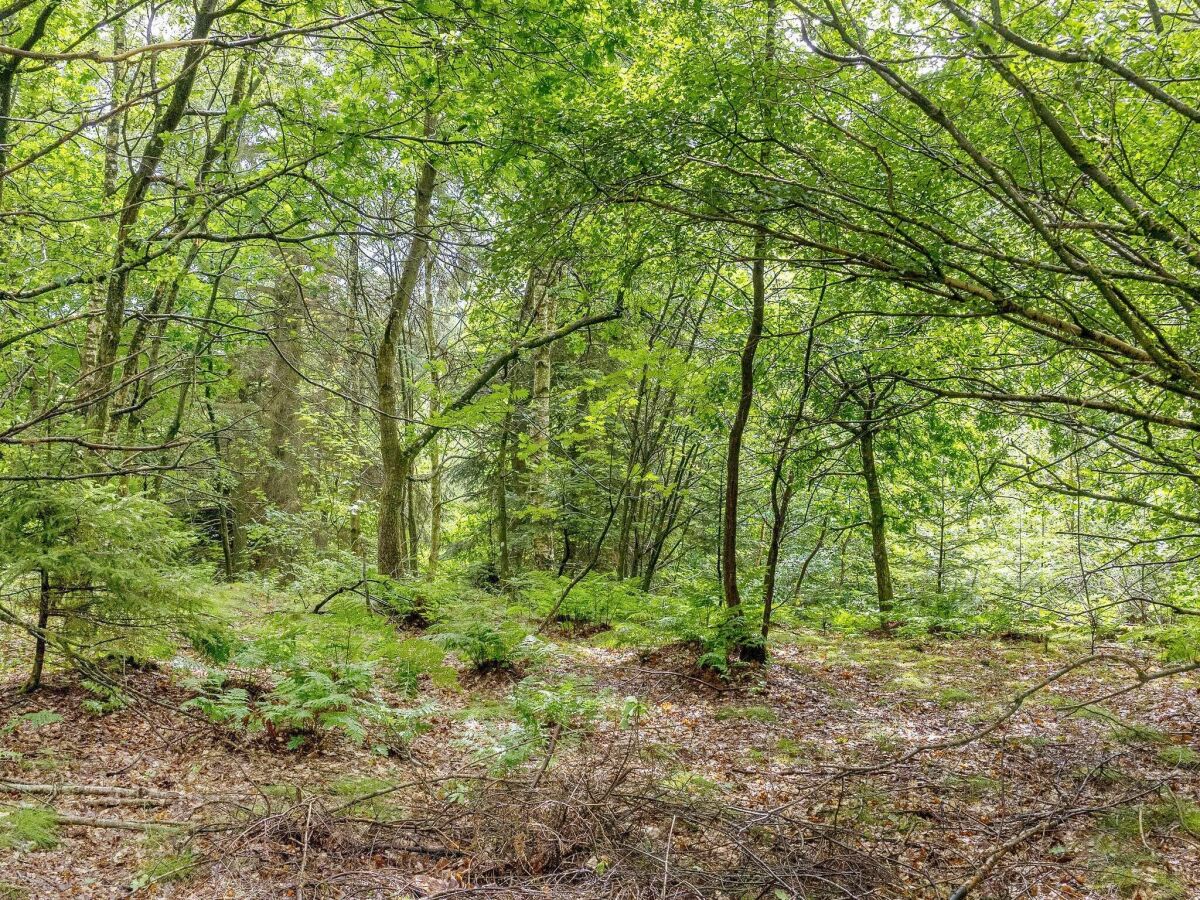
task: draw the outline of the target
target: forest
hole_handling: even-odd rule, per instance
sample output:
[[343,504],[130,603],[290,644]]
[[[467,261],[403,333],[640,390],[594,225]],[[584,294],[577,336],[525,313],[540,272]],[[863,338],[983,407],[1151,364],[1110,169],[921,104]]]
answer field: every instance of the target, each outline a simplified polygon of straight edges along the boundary
[[1200,7],[1195,0],[0,0],[0,900],[55,898],[951,898],[1200,898]]

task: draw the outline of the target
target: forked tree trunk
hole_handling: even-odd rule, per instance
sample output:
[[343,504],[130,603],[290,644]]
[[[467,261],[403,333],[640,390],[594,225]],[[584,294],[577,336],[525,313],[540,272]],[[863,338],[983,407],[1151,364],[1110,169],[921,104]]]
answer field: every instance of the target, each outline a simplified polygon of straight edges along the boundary
[[400,344],[422,262],[429,244],[428,225],[436,173],[433,163],[428,161],[422,165],[417,183],[414,205],[414,229],[397,288],[393,294],[383,336],[377,349],[376,373],[383,482],[380,495],[377,542],[377,565],[380,572],[390,578],[404,575],[408,565],[408,556],[401,544],[407,482],[411,471],[411,459],[402,442],[398,414],[401,396],[397,382]]

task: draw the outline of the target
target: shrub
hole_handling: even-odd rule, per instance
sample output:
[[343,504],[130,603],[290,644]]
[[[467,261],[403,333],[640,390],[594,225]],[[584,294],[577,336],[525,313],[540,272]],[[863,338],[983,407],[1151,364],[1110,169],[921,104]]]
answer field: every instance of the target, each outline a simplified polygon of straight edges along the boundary
[[[46,627],[50,607],[63,635],[76,644],[104,642],[105,650],[133,655],[161,653],[170,646],[163,638],[194,626],[203,607],[195,573],[180,560],[194,540],[164,505],[142,494],[121,495],[113,484],[71,483],[24,483],[6,494],[0,506],[0,584],[30,611],[30,619]],[[37,688],[41,677],[41,654],[36,652],[28,688]],[[53,651],[58,645],[52,636],[43,649]]]
[[476,621],[457,629],[447,630],[440,635],[440,640],[449,648],[461,654],[470,664],[473,669],[479,672],[513,669],[526,654],[522,652],[521,645],[527,635],[523,630],[513,627],[498,627],[490,623]]

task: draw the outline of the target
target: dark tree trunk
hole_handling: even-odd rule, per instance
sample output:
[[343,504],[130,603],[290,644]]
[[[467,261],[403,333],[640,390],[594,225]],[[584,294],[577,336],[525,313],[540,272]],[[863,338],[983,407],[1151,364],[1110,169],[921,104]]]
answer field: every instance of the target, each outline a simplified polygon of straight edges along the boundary
[[860,434],[860,444],[864,479],[866,483],[869,505],[869,522],[872,540],[872,553],[876,582],[878,606],[883,626],[888,627],[888,616],[893,606],[894,594],[886,540],[885,518],[874,447],[874,433],[872,423],[866,422]]
[[738,513],[740,462],[742,443],[753,401],[754,389],[754,364],[763,329],[765,306],[765,240],[761,234],[756,238],[752,271],[752,308],[750,325],[740,359],[740,387],[739,402],[729,435],[726,465],[725,490],[721,547],[721,575],[726,606],[732,610],[741,604],[738,582],[737,563]]
[[33,662],[29,678],[23,689],[25,693],[31,693],[41,686],[46,649],[45,635],[50,613],[50,600],[51,592],[49,576],[45,569],[41,569],[37,626],[37,634],[35,640],[35,648]]

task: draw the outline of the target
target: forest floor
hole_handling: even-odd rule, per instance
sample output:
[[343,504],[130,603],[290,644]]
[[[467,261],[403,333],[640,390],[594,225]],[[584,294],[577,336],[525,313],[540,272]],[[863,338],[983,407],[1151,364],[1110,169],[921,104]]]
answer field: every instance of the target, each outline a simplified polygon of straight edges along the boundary
[[[604,720],[585,736],[552,733],[546,752],[500,776],[478,754],[491,735],[514,727],[506,700],[519,674],[463,675],[459,690],[423,687],[438,703],[432,726],[405,755],[386,757],[332,738],[309,750],[288,751],[265,737],[233,734],[170,709],[187,697],[170,667],[131,674],[132,684],[148,701],[98,717],[80,707],[86,693],[72,674],[55,670],[41,692],[21,696],[19,675],[9,671],[0,698],[0,804],[53,804],[59,823],[43,848],[0,846],[0,898],[155,896],[189,898],[505,896],[944,897],[979,875],[973,896],[1200,898],[1200,689],[1195,678],[1167,679],[1077,710],[1070,707],[1128,684],[1128,672],[1092,666],[1056,682],[994,731],[965,747],[928,751],[896,763],[910,749],[967,735],[1003,711],[1004,702],[1088,648],[975,639],[913,641],[800,632],[782,636],[771,663],[723,684],[696,670],[694,651],[669,647],[650,654],[603,649],[563,635],[539,672],[544,679],[582,679],[590,691],[641,699],[635,723]],[[115,788],[109,793],[20,793],[12,783]],[[13,643],[2,648],[10,662],[28,650]],[[167,793],[139,799],[135,788]]]

